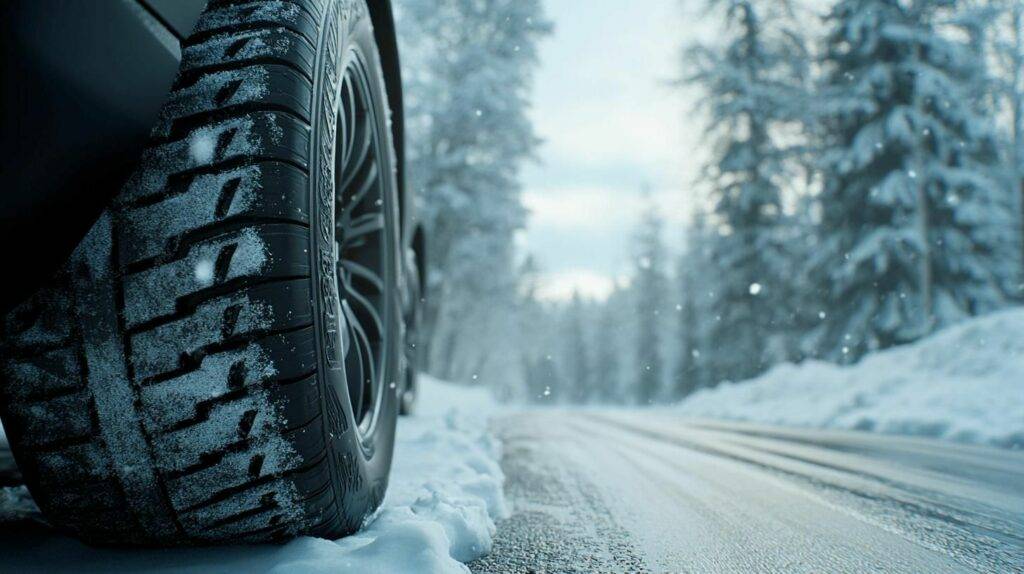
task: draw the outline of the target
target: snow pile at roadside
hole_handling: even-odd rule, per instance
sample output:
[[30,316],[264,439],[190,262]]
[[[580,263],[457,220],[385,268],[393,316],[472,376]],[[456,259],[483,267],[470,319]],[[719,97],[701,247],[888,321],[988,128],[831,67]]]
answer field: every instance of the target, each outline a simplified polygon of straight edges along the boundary
[[915,344],[880,352],[849,368],[815,361],[779,366],[759,378],[698,392],[679,406],[686,415],[801,426],[866,430],[884,433],[938,437],[957,441],[1020,448],[1024,447],[1024,310],[1016,309],[968,321]]
[[[490,552],[496,520],[510,515],[503,494],[504,478],[499,466],[500,444],[486,432],[487,420],[497,407],[484,390],[465,389],[425,377],[420,378],[420,403],[414,417],[400,419],[393,474],[383,507],[359,534],[336,541],[302,537],[283,546],[216,548],[150,551],[89,548],[74,540],[44,530],[20,536],[0,536],[0,570],[23,572],[109,572],[114,564],[119,572],[320,573],[357,572],[361,574],[466,574],[470,570],[463,564]],[[25,505],[19,489],[1,489],[0,505]],[[32,515],[31,511],[21,508],[0,509],[0,530],[16,515]]]
[[392,479],[384,506],[372,524],[357,535],[336,542],[308,539],[292,543],[302,549],[324,554],[292,563],[290,567],[303,572],[415,573],[469,573],[463,564],[490,552],[496,521],[511,514],[503,496],[504,477],[499,465],[500,446],[497,440],[486,433],[487,416],[495,410],[494,404],[484,389],[463,389],[426,377],[421,377],[416,415],[400,422]]

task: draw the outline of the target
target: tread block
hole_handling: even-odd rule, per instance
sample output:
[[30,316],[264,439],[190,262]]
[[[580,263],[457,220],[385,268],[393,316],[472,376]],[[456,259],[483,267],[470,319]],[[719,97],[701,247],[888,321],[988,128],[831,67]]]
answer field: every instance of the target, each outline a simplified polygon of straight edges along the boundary
[[[306,157],[309,144],[309,126],[292,116],[276,112],[253,112],[193,129],[189,134],[181,139],[148,148],[143,154],[140,164],[118,196],[118,201],[128,204],[165,198],[169,194],[175,195],[186,192],[195,178],[202,174],[198,170],[209,169],[214,173],[221,164],[273,159],[306,167]],[[238,166],[228,165],[228,170]]]
[[310,275],[308,252],[309,238],[307,229],[288,225],[270,225],[245,228],[219,236],[191,246],[185,258],[127,276],[124,280],[125,296],[125,319],[129,329],[160,317],[173,315],[183,307],[181,299],[228,282],[245,279],[260,280],[306,277]]
[[170,380],[143,387],[140,391],[140,396],[145,428],[152,434],[158,434],[184,422],[206,415],[215,401],[222,401],[227,397],[243,393],[247,387],[272,379],[277,374],[270,359],[255,342],[239,350],[235,350],[204,357],[198,369]]
[[231,403],[216,405],[211,409],[209,418],[191,426],[164,434],[153,438],[156,463],[161,472],[180,472],[213,460],[222,465],[227,448],[245,443],[245,449],[236,452],[248,455],[237,467],[242,476],[246,476],[250,458],[255,454],[263,455],[266,462],[280,461],[281,467],[288,467],[284,461],[296,459],[294,451],[279,433],[283,424],[276,408],[264,393],[252,393]]
[[239,64],[254,60],[276,60],[293,63],[303,70],[312,70],[315,59],[315,52],[310,42],[302,36],[285,28],[267,28],[263,29],[253,29],[213,37],[199,44],[185,46],[182,56],[182,72],[186,73],[206,67]]
[[256,229],[249,228],[193,246],[185,258],[163,265],[126,276],[124,280],[125,302],[124,316],[129,329],[162,316],[174,315],[180,298],[229,280],[247,277],[258,277],[269,264],[269,255],[265,244]]
[[121,242],[121,263],[127,265],[174,250],[180,237],[188,233],[232,220],[262,218],[293,221],[305,225],[309,224],[308,176],[291,165],[273,162],[262,162],[216,173],[201,175],[192,180],[186,192],[157,203],[132,210],[126,215],[123,227],[125,240]]
[[[312,374],[316,367],[316,351],[312,327],[285,334],[266,337],[241,348],[205,355],[195,370],[141,388],[140,395],[144,424],[150,433],[160,433],[183,422],[200,416],[200,403],[214,401],[250,386],[263,383],[270,379],[290,381],[300,379],[291,383],[272,383],[266,386],[272,402],[280,405],[287,428],[297,426],[302,419],[312,418],[309,413],[319,413],[318,392],[312,393],[316,385],[316,377]],[[272,365],[268,357],[287,357]],[[300,398],[300,393],[310,393]]]
[[284,525],[286,529],[294,531],[299,528],[299,523],[305,519],[303,508],[297,504],[297,494],[293,485],[285,480],[277,480],[251,491],[241,500],[232,498],[192,513],[183,513],[180,518],[183,524],[200,539],[218,541],[246,535],[253,532]]
[[152,135],[159,138],[170,137],[179,124],[187,125],[187,119],[213,112],[224,113],[225,108],[245,106],[269,106],[288,109],[308,123],[311,117],[312,97],[312,82],[290,66],[271,64],[242,67],[200,75],[193,84],[176,89],[162,109],[160,117]]
[[43,446],[68,441],[72,441],[93,435],[95,431],[94,421],[92,415],[91,394],[84,390],[77,393],[58,397],[47,401],[22,403],[9,409],[9,417],[13,423],[9,426],[16,427],[26,444],[34,446]]
[[292,380],[314,372],[318,367],[318,358],[316,347],[314,328],[310,327],[284,334],[267,337],[259,340],[258,343],[268,356],[287,358],[276,361],[275,366],[279,378],[285,380]]
[[6,380],[4,391],[16,400],[31,400],[35,398],[70,392],[83,388],[84,382],[81,376],[81,366],[78,355],[69,347],[45,352],[23,359],[12,359],[3,364],[3,373]]
[[112,476],[109,457],[105,449],[95,441],[85,444],[69,446],[58,451],[39,453],[36,458],[36,469],[43,482],[57,484],[66,484],[80,482],[91,482],[109,480]]
[[[137,380],[141,382],[156,376],[177,371],[194,371],[204,354],[217,351],[208,348],[224,344],[226,340],[241,340],[259,336],[270,331],[293,329],[312,324],[312,314],[309,279],[301,279],[258,286],[200,304],[191,315],[131,336],[131,358]],[[224,329],[230,324],[230,332]]]
[[287,428],[296,428],[306,426],[320,414],[320,391],[316,375],[312,375],[300,381],[273,385],[267,389],[272,401],[281,406],[281,414]]
[[[183,511],[200,505],[205,506],[209,505],[209,501],[225,491],[241,489],[222,498],[240,500],[250,499],[250,505],[257,506],[258,496],[254,498],[248,491],[266,483],[268,478],[276,477],[300,468],[302,462],[298,457],[291,455],[282,457],[274,453],[231,452],[227,454],[216,465],[198,470],[183,477],[170,478],[166,483],[171,502],[176,510]],[[259,473],[251,473],[254,459],[259,461]],[[245,486],[255,481],[260,481],[250,489]]]
[[244,21],[246,29],[261,26],[283,26],[302,34],[314,46],[317,40],[316,34],[317,24],[312,14],[304,8],[306,3],[299,3],[282,0],[230,4],[207,11],[197,24],[191,39],[199,38],[201,40],[209,36],[232,33],[245,29],[238,25]]
[[323,421],[323,417],[317,417],[307,425],[287,431],[283,435],[291,445],[302,460],[311,461],[315,460],[327,450],[327,446]]
[[119,511],[123,515],[116,521],[123,527],[125,521],[124,510],[126,503],[122,493],[115,480],[111,479],[78,484],[65,482],[48,481],[44,478],[42,484],[51,484],[55,487],[53,496],[50,500],[53,505],[59,507],[63,512],[86,513],[109,511]]
[[50,288],[41,290],[6,315],[3,322],[3,330],[4,338],[10,341],[17,348],[34,348],[58,345],[64,342],[71,336],[72,324],[68,318],[72,310],[72,302],[64,290]]

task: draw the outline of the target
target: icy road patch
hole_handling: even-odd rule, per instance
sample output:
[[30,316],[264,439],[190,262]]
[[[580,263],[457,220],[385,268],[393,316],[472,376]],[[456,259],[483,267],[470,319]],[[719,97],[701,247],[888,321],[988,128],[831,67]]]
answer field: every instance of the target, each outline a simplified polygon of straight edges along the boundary
[[464,389],[424,377],[420,379],[420,403],[415,417],[400,419],[393,472],[389,491],[381,510],[359,534],[337,541],[303,537],[283,546],[187,549],[183,550],[131,551],[92,548],[38,526],[35,509],[23,488],[0,489],[0,570],[16,572],[118,572],[317,573],[357,572],[361,574],[462,574],[470,572],[464,564],[490,552],[495,532],[495,521],[510,515],[503,493],[504,477],[499,466],[500,443],[486,432],[489,416],[497,409],[485,391]]
[[868,356],[857,365],[845,367],[817,361],[780,365],[758,378],[695,393],[678,408],[686,415],[805,427],[849,429],[929,437],[1014,448],[1024,447],[1024,310],[1014,309],[967,321],[921,341]]

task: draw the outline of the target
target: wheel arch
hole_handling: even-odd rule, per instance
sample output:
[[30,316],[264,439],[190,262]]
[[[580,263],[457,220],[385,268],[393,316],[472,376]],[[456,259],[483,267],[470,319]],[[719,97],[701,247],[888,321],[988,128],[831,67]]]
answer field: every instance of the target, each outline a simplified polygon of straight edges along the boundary
[[403,239],[408,239],[411,235],[410,223],[411,219],[412,199],[406,192],[405,175],[405,151],[404,104],[400,60],[393,10],[390,0],[368,0],[368,4],[373,25],[375,38],[380,54],[391,114],[390,124],[395,148],[399,198],[401,207]]

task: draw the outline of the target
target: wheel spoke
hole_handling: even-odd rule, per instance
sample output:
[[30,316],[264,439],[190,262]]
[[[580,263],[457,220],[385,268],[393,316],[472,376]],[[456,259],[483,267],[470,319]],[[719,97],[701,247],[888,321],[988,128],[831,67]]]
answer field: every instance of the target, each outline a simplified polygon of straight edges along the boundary
[[351,159],[354,148],[356,132],[360,129],[356,119],[356,96],[352,82],[352,78],[346,74],[343,87],[347,100],[343,109],[347,125],[349,128],[345,133],[346,138],[344,160],[342,165],[344,167],[351,165]]
[[370,186],[376,179],[377,173],[377,166],[375,161],[366,162],[370,156],[369,152],[372,147],[372,133],[364,128],[362,137],[361,148],[354,162],[350,159],[344,164],[342,181],[339,187],[339,199],[343,199],[348,195],[348,191],[355,181],[362,179],[360,191],[350,196],[349,204],[342,207],[350,208],[358,204],[366,193],[365,188]]
[[373,347],[362,324],[359,320],[356,312],[350,309],[350,326],[353,336],[353,343],[351,355],[355,355],[355,359],[346,362],[358,363],[357,377],[350,377],[350,387],[357,384],[360,390],[357,397],[353,395],[353,407],[358,407],[358,411],[362,412],[367,397],[373,398],[373,383],[376,379],[376,371],[373,359]]
[[351,220],[342,231],[343,235],[343,248],[351,242],[366,235],[383,231],[385,227],[385,221],[384,214],[380,213],[369,213]]
[[358,320],[346,300],[342,305],[346,321],[346,337],[351,341],[345,353],[344,359],[349,397],[355,416],[359,417],[362,402],[364,373],[363,354],[361,350],[362,344],[356,327]]
[[382,277],[376,272],[370,268],[350,260],[342,260],[339,264],[348,276],[346,283],[346,288],[353,287],[352,282],[352,278],[357,278],[369,283],[372,285],[376,293],[383,293],[385,285]]

